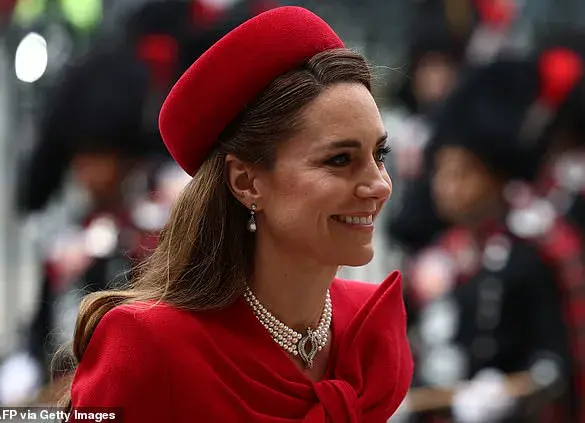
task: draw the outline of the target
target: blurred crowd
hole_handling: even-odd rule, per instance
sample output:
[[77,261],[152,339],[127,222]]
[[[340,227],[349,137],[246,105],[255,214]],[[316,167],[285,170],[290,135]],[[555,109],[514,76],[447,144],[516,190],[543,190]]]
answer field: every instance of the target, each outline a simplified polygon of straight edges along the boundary
[[36,296],[31,314],[13,316],[16,342],[0,347],[0,404],[52,403],[59,394],[60,363],[50,363],[54,351],[71,338],[81,297],[91,291],[123,287],[131,280],[133,268],[153,249],[173,202],[190,178],[167,155],[157,129],[158,110],[169,89],[183,71],[217,39],[247,18],[277,5],[298,4],[322,14],[352,47],[359,49],[377,66],[376,94],[393,147],[386,164],[394,185],[393,197],[377,220],[374,260],[365,267],[340,269],[340,276],[378,283],[395,267],[403,272],[411,344],[416,364],[412,389],[392,421],[423,422],[585,422],[585,194],[585,24],[585,3],[505,0],[314,1],[290,2],[271,0],[93,0],[49,1],[0,1],[0,31],[18,79],[12,116],[23,135],[12,140],[14,209],[18,225],[35,229],[28,232]]

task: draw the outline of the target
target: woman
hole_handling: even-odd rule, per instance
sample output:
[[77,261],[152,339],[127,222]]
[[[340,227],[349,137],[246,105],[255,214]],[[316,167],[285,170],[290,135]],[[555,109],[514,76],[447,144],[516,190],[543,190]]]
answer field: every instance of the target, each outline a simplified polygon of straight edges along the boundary
[[362,56],[345,49],[342,42],[327,24],[306,9],[285,6],[256,16],[225,36],[192,65],[173,88],[163,106],[160,117],[161,134],[172,156],[193,178],[179,198],[156,249],[129,291],[100,293],[87,298],[80,310],[73,348],[79,364],[71,387],[71,407],[122,406],[125,422],[163,421],[234,422],[385,422],[401,402],[410,384],[412,361],[406,337],[400,275],[394,272],[378,287],[334,278],[339,265],[363,265],[372,259],[372,223],[391,193],[391,182],[383,164],[387,136],[370,90],[370,72]]

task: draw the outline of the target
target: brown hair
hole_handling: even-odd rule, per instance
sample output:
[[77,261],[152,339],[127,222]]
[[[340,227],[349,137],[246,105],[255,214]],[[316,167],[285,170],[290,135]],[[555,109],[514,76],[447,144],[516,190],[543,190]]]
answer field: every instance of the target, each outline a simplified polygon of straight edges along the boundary
[[[330,85],[340,82],[357,82],[371,89],[371,72],[364,58],[359,54],[346,49],[334,49],[317,54],[302,66],[277,78],[238,116],[220,137],[215,148],[176,201],[169,220],[160,235],[158,247],[146,261],[140,265],[129,289],[120,291],[101,291],[86,296],[81,303],[72,346],[62,348],[53,362],[69,363],[69,376],[83,356],[92,335],[101,318],[110,310],[119,305],[142,301],[162,301],[176,307],[194,310],[204,310],[220,308],[228,305],[241,295],[253,270],[254,236],[245,229],[250,212],[230,193],[225,176],[225,156],[230,153],[244,161],[270,169],[275,164],[277,142],[290,138],[299,128],[303,109]],[[70,406],[70,385],[68,391],[59,404]]]

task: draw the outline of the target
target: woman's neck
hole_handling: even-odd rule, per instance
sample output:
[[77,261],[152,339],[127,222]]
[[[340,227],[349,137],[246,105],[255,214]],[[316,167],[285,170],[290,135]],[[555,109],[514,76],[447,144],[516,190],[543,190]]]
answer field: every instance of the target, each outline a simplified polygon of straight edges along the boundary
[[254,274],[251,283],[251,288],[260,302],[277,318],[288,326],[298,331],[304,332],[309,327],[315,328],[318,324],[324,305],[326,293],[337,272],[337,266],[323,266],[302,255],[294,255],[287,251],[283,251],[267,240],[258,239],[257,242]]

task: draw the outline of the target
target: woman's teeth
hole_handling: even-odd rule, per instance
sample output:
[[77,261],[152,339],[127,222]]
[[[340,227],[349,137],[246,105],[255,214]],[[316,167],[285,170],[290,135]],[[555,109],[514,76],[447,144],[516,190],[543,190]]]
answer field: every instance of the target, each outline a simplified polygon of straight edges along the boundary
[[371,225],[373,221],[373,219],[372,215],[368,216],[364,216],[360,217],[352,216],[336,215],[338,216],[334,216],[335,219],[341,222],[349,224],[360,225]]

